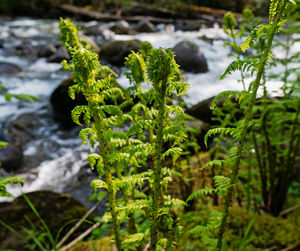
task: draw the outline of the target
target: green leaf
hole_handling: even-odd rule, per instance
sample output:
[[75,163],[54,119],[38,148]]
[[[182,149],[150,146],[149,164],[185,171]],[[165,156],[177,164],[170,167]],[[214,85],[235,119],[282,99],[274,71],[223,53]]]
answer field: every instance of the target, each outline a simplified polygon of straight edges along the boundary
[[96,192],[98,188],[103,188],[108,189],[108,187],[107,183],[102,180],[98,179],[97,180],[93,180],[90,185]]

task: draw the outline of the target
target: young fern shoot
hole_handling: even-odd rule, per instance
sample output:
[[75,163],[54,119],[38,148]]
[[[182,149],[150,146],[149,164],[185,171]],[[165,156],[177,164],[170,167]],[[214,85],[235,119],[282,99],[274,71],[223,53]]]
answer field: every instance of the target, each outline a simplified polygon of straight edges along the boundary
[[[116,191],[114,187],[109,159],[110,159],[107,139],[107,128],[111,122],[106,116],[105,112],[107,113],[121,116],[121,110],[116,106],[105,105],[105,99],[113,93],[123,96],[121,90],[111,86],[109,77],[103,79],[99,79],[103,73],[111,74],[109,68],[101,67],[98,59],[98,55],[91,51],[88,45],[78,38],[78,29],[68,20],[60,19],[60,27],[61,33],[59,37],[72,56],[71,64],[69,66],[73,71],[73,77],[76,84],[69,89],[69,94],[71,98],[75,98],[75,93],[82,92],[86,98],[88,105],[84,106],[77,106],[72,112],[72,118],[76,124],[81,125],[80,116],[84,113],[84,122],[92,127],[81,130],[81,136],[85,141],[87,138],[87,134],[91,134],[90,141],[93,146],[97,140],[99,143],[100,155],[96,154],[91,154],[88,159],[91,164],[97,164],[97,170],[104,173],[106,182],[99,180],[93,181],[91,185],[95,187],[102,187],[107,189],[112,224],[116,243],[117,249],[121,251],[121,241],[119,225],[117,217],[116,201],[115,197]],[[90,122],[92,118],[95,122]]]
[[[245,111],[244,118],[238,126],[232,133],[231,130],[223,128],[219,128],[219,130],[214,129],[214,132],[209,131],[207,135],[210,135],[221,132],[221,133],[225,132],[231,133],[238,140],[238,144],[234,158],[233,156],[234,163],[224,209],[218,236],[217,250],[221,250],[226,221],[234,187],[237,177],[241,160],[248,128],[251,126],[252,114],[253,107],[257,96],[257,92],[260,85],[265,68],[269,61],[271,56],[270,51],[271,51],[271,47],[275,33],[279,31],[280,27],[284,22],[284,17],[288,1],[289,0],[272,0],[270,6],[270,20],[269,24],[262,24],[254,28],[249,35],[245,42],[241,45],[241,49],[243,52],[250,47],[254,45],[256,39],[260,36],[266,37],[267,41],[264,49],[263,54],[258,63],[254,68],[254,72],[256,72],[256,78],[250,85],[246,93],[240,97],[240,98],[245,106]],[[242,66],[234,67],[231,64],[227,70],[226,69],[225,76],[234,70],[240,70]],[[224,94],[221,93],[221,95],[217,95],[214,101],[215,104]],[[227,92],[231,95],[233,93]]]

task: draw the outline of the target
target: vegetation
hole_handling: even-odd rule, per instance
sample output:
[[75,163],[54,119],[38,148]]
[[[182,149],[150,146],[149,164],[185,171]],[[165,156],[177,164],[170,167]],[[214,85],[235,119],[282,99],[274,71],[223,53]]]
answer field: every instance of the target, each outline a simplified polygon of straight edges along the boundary
[[[294,211],[286,208],[297,204],[299,193],[299,183],[296,178],[299,171],[300,137],[300,97],[299,52],[291,55],[290,48],[300,39],[293,35],[299,31],[299,14],[297,10],[300,2],[292,0],[270,0],[269,22],[262,25],[249,9],[243,10],[243,19],[238,28],[233,13],[224,15],[224,30],[232,40],[225,45],[231,47],[233,60],[219,79],[230,76],[234,71],[239,71],[243,91],[225,91],[218,94],[212,102],[213,116],[216,126],[207,132],[204,139],[208,152],[201,152],[197,139],[200,129],[187,127],[187,121],[194,119],[184,113],[185,105],[182,98],[189,86],[183,81],[172,51],[164,48],[153,49],[150,43],[144,42],[140,51],[131,53],[126,59],[125,64],[129,70],[126,75],[132,85],[125,91],[114,85],[116,74],[109,67],[101,65],[96,54],[85,40],[78,38],[78,30],[69,19],[60,19],[60,40],[72,56],[71,62],[63,62],[64,68],[72,71],[72,77],[75,83],[69,90],[70,97],[74,99],[76,93],[82,93],[86,97],[87,105],[76,106],[72,113],[73,122],[83,127],[79,134],[83,144],[89,143],[94,151],[87,158],[92,169],[96,170],[99,178],[90,183],[95,192],[95,198],[107,197],[108,210],[98,221],[89,241],[75,245],[73,250],[102,250],[104,244],[110,250],[112,241],[118,250],[262,250],[266,249],[279,250],[283,248],[299,246],[299,226],[293,223],[299,221],[299,214],[288,213]],[[280,97],[273,97],[268,91],[267,82],[275,79],[282,83]],[[42,223],[50,239],[51,249],[59,250],[47,227],[30,201],[27,202]],[[278,47],[285,51],[284,58],[278,58],[271,52]],[[0,183],[0,193],[5,187],[6,182],[19,182],[19,180],[10,179]],[[280,65],[283,72],[272,74],[270,70]],[[285,40],[274,36],[279,33],[283,35]],[[122,4],[122,1],[112,1],[113,4]],[[257,94],[261,88],[262,96]],[[244,53],[251,50],[249,55]],[[107,228],[109,233],[104,233]]]

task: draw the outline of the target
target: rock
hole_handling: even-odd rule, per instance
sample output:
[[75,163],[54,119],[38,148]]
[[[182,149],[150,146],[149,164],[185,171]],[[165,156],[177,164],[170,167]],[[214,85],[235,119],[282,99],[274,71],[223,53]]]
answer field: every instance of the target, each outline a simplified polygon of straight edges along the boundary
[[26,113],[21,115],[8,126],[6,130],[11,142],[16,146],[20,148],[22,148],[24,145],[33,140],[37,137],[35,133],[39,129],[43,126],[40,116],[36,113]]
[[15,48],[15,51],[16,55],[22,56],[26,56],[30,58],[31,59],[36,59],[36,51],[34,47],[33,47],[29,41],[23,41],[19,46],[18,44]]
[[124,20],[119,20],[121,21],[118,21],[113,25],[112,26],[110,29],[117,34],[129,34],[130,30],[130,26],[128,22]]
[[3,169],[10,172],[12,171],[16,171],[20,166],[21,168],[23,157],[22,151],[19,147],[12,145],[14,144],[9,144],[6,148],[0,149],[0,164]]
[[14,64],[5,62],[0,62],[0,74],[13,74],[17,73],[21,71],[21,68],[18,66]]
[[[80,203],[67,194],[61,194],[45,191],[40,191],[27,194],[27,196],[34,206],[50,230],[54,239],[60,228],[72,220],[82,218],[87,211],[87,209]],[[24,216],[28,217],[34,226],[39,230],[42,226],[40,221],[29,206],[22,195],[10,203],[0,203],[0,220],[17,231],[17,233],[23,236],[26,236],[23,227],[33,230],[32,228]],[[29,249],[25,247],[25,244],[21,238],[0,224],[0,250],[9,249],[13,249],[21,251]],[[70,240],[74,239],[76,237],[90,226],[88,223],[83,223],[75,233],[71,235]],[[60,236],[61,239],[70,229],[74,224],[69,224],[64,227]],[[87,219],[91,220],[94,216],[93,214]],[[41,230],[40,234],[46,232]]]
[[177,30],[186,31],[198,31],[200,28],[200,24],[194,21],[180,21],[176,23],[175,28],[176,32]]
[[71,111],[78,105],[83,105],[87,104],[85,97],[80,93],[76,94],[76,96],[75,100],[73,100],[69,97],[68,93],[69,87],[75,84],[73,80],[71,79],[67,79],[62,82],[54,91],[51,95],[50,100],[51,105],[54,113],[55,118],[59,120],[65,129],[69,129],[75,125],[71,117]]
[[114,32],[107,28],[98,24],[96,25],[90,26],[85,28],[83,32],[84,32],[85,35],[90,36],[99,36],[103,38],[105,40],[109,40],[113,39],[113,38],[115,34]]
[[180,68],[184,70],[189,72],[200,73],[204,73],[208,71],[208,68],[206,60],[204,56],[200,50],[197,45],[189,41],[183,41],[179,43],[173,48],[173,50],[175,54],[175,58],[176,62],[180,65]]
[[82,35],[79,37],[87,41],[90,45],[92,50],[93,50],[97,53],[99,53],[100,49],[100,48],[95,41],[91,38],[87,36],[83,35]]
[[141,20],[136,26],[135,30],[138,32],[143,32],[147,33],[152,32],[157,32],[157,30],[154,25],[150,22],[146,20]]
[[57,50],[55,46],[52,44],[47,44],[43,45],[40,45],[36,47],[37,51],[37,56],[40,57],[49,57],[54,54],[55,54]]
[[59,63],[63,60],[70,60],[70,56],[67,50],[63,47],[59,47],[55,53],[48,58],[49,63],[50,62],[54,62]]
[[[204,100],[193,106],[187,109],[186,110],[185,112],[190,115],[209,124],[213,125],[217,125],[219,124],[216,120],[212,120],[213,114],[213,110],[211,109],[210,108],[215,97],[211,97],[211,98]],[[240,110],[238,102],[235,100],[235,96],[233,96],[229,99],[222,99],[218,102],[217,102],[216,106],[220,108],[222,107],[224,112],[226,113],[230,113],[231,116],[234,116],[234,120],[238,120],[242,117],[242,113]]]
[[187,109],[186,110],[185,112],[190,115],[198,119],[210,124],[213,122],[212,119],[212,111],[210,108],[211,105],[213,101],[214,97],[211,97],[211,98],[204,100],[193,106]]
[[106,43],[101,47],[99,55],[101,60],[102,59],[103,59],[110,63],[114,65],[121,66],[125,65],[124,64],[125,57],[129,55],[132,50],[134,51],[138,51],[141,47],[141,43],[143,43],[139,40],[133,40],[123,41],[119,40],[121,41],[111,41]]
[[[186,127],[189,128],[194,128],[198,129],[197,131],[194,135],[197,141],[197,143],[202,151],[208,148],[205,146],[204,139],[205,135],[210,128],[211,127],[210,124],[207,123],[198,119],[194,119],[196,120],[187,120],[185,124]],[[194,154],[194,148],[190,148],[189,151],[192,154]],[[188,137],[189,139],[191,135],[192,136],[190,131],[188,129],[187,134],[188,132]]]

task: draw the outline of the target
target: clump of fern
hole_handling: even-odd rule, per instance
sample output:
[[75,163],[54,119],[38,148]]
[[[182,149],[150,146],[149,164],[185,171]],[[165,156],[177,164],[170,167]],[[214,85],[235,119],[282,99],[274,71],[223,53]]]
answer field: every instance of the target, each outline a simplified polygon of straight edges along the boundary
[[[190,234],[199,234],[207,229],[219,228],[218,241],[215,243],[214,250],[221,250],[223,241],[223,236],[229,208],[232,198],[233,191],[236,184],[241,162],[243,157],[249,149],[245,147],[245,142],[248,136],[248,132],[253,124],[253,109],[256,101],[258,88],[265,83],[264,78],[265,69],[272,59],[271,48],[275,33],[279,32],[282,25],[284,24],[287,7],[291,1],[279,0],[275,0],[270,3],[269,24],[261,24],[253,28],[246,39],[244,43],[238,46],[236,41],[236,37],[239,33],[234,33],[234,28],[236,23],[232,14],[227,14],[224,18],[226,32],[234,39],[230,45],[236,53],[236,60],[231,63],[221,77],[221,79],[227,77],[234,71],[240,71],[242,80],[244,79],[244,72],[250,72],[256,78],[250,84],[247,90],[240,92],[226,91],[221,93],[216,96],[213,102],[212,108],[214,108],[219,101],[224,98],[228,98],[234,95],[242,110],[243,116],[241,120],[231,127],[220,127],[209,130],[204,140],[214,135],[227,135],[232,137],[237,145],[232,147],[227,154],[228,158],[225,160],[213,160],[207,164],[212,166],[217,164],[222,165],[226,164],[232,167],[232,172],[230,178],[222,176],[216,176],[216,188],[208,188],[197,191],[192,194],[190,198],[196,198],[205,193],[217,192],[226,195],[226,200],[223,213],[217,217],[213,217],[212,224],[208,223],[206,227],[199,226],[189,231]],[[255,46],[257,41],[261,38],[266,42],[259,57],[245,58],[242,60],[240,55],[249,48]]]
[[[170,49],[151,49],[150,45],[147,43],[142,45],[142,50],[138,53],[132,52],[128,57],[126,63],[130,70],[127,75],[133,86],[128,90],[140,101],[132,107],[131,113],[134,120],[133,124],[129,131],[133,133],[143,133],[142,136],[150,150],[147,155],[153,164],[153,171],[149,179],[151,192],[149,199],[149,205],[147,209],[150,226],[150,250],[156,250],[159,246],[171,250],[174,246],[175,240],[179,238],[180,230],[177,213],[173,208],[177,208],[185,203],[177,199],[172,198],[165,193],[167,185],[172,179],[173,171],[169,168],[164,166],[167,159],[172,159],[173,164],[180,157],[182,150],[178,145],[186,139],[186,131],[182,123],[184,120],[184,113],[181,107],[173,105],[169,102],[171,95],[183,95],[188,86],[178,78],[178,65],[175,63],[174,56]],[[148,86],[143,88],[144,83],[148,83]]]

